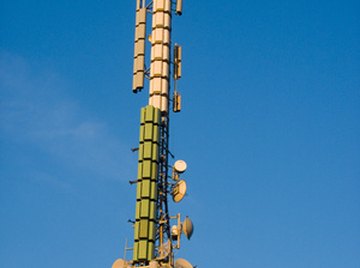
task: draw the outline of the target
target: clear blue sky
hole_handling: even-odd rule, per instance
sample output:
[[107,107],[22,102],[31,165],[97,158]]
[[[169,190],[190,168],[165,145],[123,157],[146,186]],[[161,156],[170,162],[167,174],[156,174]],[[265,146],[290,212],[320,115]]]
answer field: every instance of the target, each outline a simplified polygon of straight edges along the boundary
[[[226,1],[184,0],[184,16],[174,18],[173,40],[184,46],[183,75],[180,86],[183,97],[183,112],[172,115],[171,149],[178,159],[185,159],[188,163],[188,195],[180,205],[171,205],[171,212],[191,216],[196,228],[192,240],[184,243],[177,256],[186,258],[199,267],[288,268],[360,268],[360,2],[354,0],[300,1]],[[1,100],[0,217],[0,267],[58,268],[69,267],[105,268],[122,255],[125,238],[133,239],[132,229],[127,220],[134,217],[135,187],[128,186],[128,181],[136,176],[136,155],[129,152],[138,142],[139,109],[147,103],[147,90],[135,96],[131,90],[135,0],[39,1],[11,0],[0,3],[0,96]]]

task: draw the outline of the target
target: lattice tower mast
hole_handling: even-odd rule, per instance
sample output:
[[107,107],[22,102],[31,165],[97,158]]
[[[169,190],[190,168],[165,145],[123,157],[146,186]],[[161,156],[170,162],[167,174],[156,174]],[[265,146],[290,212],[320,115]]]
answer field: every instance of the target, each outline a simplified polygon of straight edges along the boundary
[[[169,156],[173,156],[169,150],[169,128],[170,118],[169,105],[172,101],[174,112],[179,112],[181,108],[181,97],[177,89],[177,81],[181,78],[182,56],[182,47],[171,42],[172,19],[173,14],[182,15],[182,0],[173,1],[169,0],[136,0],[136,16],[133,81],[133,92],[137,93],[143,89],[145,78],[149,79],[149,101],[147,106],[141,109],[140,139],[138,151],[138,175],[136,180],[129,183],[136,184],[136,209],[134,225],[134,247],[130,248],[133,252],[133,257],[131,261],[119,259],[114,263],[113,268],[134,267],[193,267],[181,258],[174,263],[174,249],[180,247],[180,238],[182,231],[188,239],[192,236],[193,226],[191,221],[187,216],[183,223],[180,222],[180,214],[174,217],[170,217],[168,204],[169,194],[175,202],[181,201],[186,191],[186,183],[178,176],[186,170],[186,164],[183,160],[176,161],[172,168],[172,173],[169,169]],[[146,44],[147,38],[151,44],[150,63],[150,68],[146,68]],[[151,13],[151,34],[147,37],[147,15]],[[177,220],[177,225],[171,226],[169,222],[173,219]],[[170,101],[170,94],[171,86],[173,86],[172,98]],[[173,76],[171,77],[170,66],[173,65]]]

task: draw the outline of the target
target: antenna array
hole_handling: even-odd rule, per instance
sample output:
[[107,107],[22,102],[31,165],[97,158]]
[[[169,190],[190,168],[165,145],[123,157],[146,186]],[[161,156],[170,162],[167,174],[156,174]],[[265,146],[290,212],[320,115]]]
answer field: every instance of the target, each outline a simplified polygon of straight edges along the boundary
[[[181,233],[190,240],[193,232],[193,224],[188,216],[182,223],[180,213],[172,217],[169,212],[169,194],[175,203],[179,202],[184,198],[187,188],[186,182],[180,178],[187,168],[187,164],[182,160],[176,161],[173,165],[169,165],[169,156],[174,158],[169,149],[169,121],[170,117],[169,108],[171,86],[173,89],[173,112],[181,112],[181,96],[177,88],[177,81],[182,77],[182,47],[171,42],[172,15],[182,15],[182,0],[136,0],[136,12],[134,58],[133,81],[133,93],[139,93],[145,86],[145,78],[149,79],[149,101],[147,106],[141,109],[140,126],[140,136],[138,152],[138,174],[136,180],[129,183],[136,184],[136,206],[134,226],[134,245],[131,249],[126,246],[124,259],[117,259],[111,267],[116,268],[144,267],[155,268],[161,267],[174,268],[192,268],[191,264],[183,259],[174,260],[174,250],[180,248]],[[146,68],[146,42],[148,38],[151,45],[149,63],[149,69]],[[151,30],[147,39],[148,13],[151,15]],[[132,260],[126,260],[126,253],[130,249],[133,253]],[[170,75],[171,63],[173,67],[173,76]],[[172,226],[171,222],[176,222]]]

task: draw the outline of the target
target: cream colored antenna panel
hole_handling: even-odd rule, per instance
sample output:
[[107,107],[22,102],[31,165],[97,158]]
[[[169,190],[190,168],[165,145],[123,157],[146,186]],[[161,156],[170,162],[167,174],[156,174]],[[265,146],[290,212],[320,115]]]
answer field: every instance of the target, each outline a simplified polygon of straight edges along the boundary
[[171,1],[167,0],[156,0],[155,2],[154,0],[153,11],[156,12],[166,12],[170,13],[171,9]]
[[155,12],[153,24],[153,28],[163,28],[164,24],[164,14],[166,13],[161,12],[157,12],[156,14]]
[[162,65],[163,65],[162,72],[161,76],[164,77],[168,78],[169,74],[169,64],[165,62],[163,62]]
[[181,111],[181,95],[177,92],[175,92],[173,98],[173,112],[177,112],[176,113]]
[[161,91],[164,92],[165,92],[165,89],[167,94],[168,92],[169,84],[168,80],[164,79],[162,79],[162,86],[161,86],[163,90]]
[[168,100],[167,96],[161,96],[161,110],[164,111],[168,111]]
[[163,45],[161,44],[155,44],[152,49],[152,60],[162,60],[163,58]]
[[176,14],[178,15],[182,15],[182,9],[183,3],[182,5],[182,0],[177,0],[176,3]]
[[177,80],[181,78],[182,72],[182,47],[176,44],[175,43],[174,50],[174,79]]
[[152,97],[151,95],[150,101],[150,105],[154,106],[155,107],[161,108],[161,96],[159,95],[153,95]]
[[169,29],[170,29],[171,19],[170,14],[166,13],[164,17],[164,28]]
[[154,77],[161,77],[162,73],[162,61],[155,61],[152,63],[151,70],[151,76]]
[[171,16],[169,13],[161,12],[160,13],[159,11],[154,14],[154,19],[152,23],[152,27],[153,29],[158,28],[163,28],[170,29],[171,20]]
[[152,39],[152,44],[159,43],[157,44],[162,44],[164,39],[164,29],[160,28],[156,28],[153,32]]
[[164,11],[165,7],[165,1],[163,0],[156,0],[155,2],[154,0],[154,5],[153,10],[156,11]]
[[138,56],[135,60],[134,69],[134,73],[141,72],[145,71],[144,70],[144,56]]
[[170,43],[170,33],[169,29],[163,29],[164,33],[163,31],[164,36],[162,44],[163,43],[165,45],[169,45]]
[[[155,28],[153,32],[156,37],[152,39],[152,44],[154,45],[156,43],[162,44],[168,46],[170,43],[170,33],[169,29],[159,28]],[[162,38],[161,40],[159,36],[163,37]]]
[[145,65],[144,61],[145,61],[144,57],[145,53],[145,46],[146,24],[146,15],[147,11],[146,8],[140,8],[140,1],[137,1],[136,19],[135,36],[134,55],[133,74],[134,72],[133,79],[133,92],[137,93],[136,92],[144,87],[144,81]]
[[139,9],[136,13],[136,26],[138,26],[140,24],[146,24],[146,14],[147,10],[146,8],[143,8]]
[[163,11],[170,13],[171,11],[171,1],[165,1],[165,10]]
[[[160,108],[163,113],[167,113],[168,109],[169,73],[170,73],[169,66],[171,61],[170,56],[170,45],[171,9],[172,0],[155,0],[153,3],[152,30],[152,36],[151,40],[152,46],[151,53],[150,80],[151,78],[150,87],[150,95],[149,104],[153,105],[158,108]],[[162,96],[160,100],[156,98],[156,94],[159,94],[159,91]]]
[[151,78],[150,85],[150,95],[157,94],[161,94],[162,83],[162,79],[157,77],[152,79]]
[[159,60],[164,61],[170,62],[170,58],[169,47],[162,44],[154,44],[152,47],[151,51],[152,53],[151,57],[151,61]]
[[144,55],[145,53],[145,42],[144,40],[140,40],[136,42],[135,41],[134,57],[137,57],[139,55]]
[[167,46],[163,46],[163,61],[165,61],[169,62],[170,60],[170,56],[169,47]]
[[145,26],[145,24],[141,24],[137,26],[136,29],[136,38],[135,36],[136,41],[140,40],[141,39],[145,39],[146,24]]
[[133,91],[137,92],[136,91],[136,90],[141,89],[144,87],[144,73],[142,72],[138,72],[140,73],[136,73],[133,77]]

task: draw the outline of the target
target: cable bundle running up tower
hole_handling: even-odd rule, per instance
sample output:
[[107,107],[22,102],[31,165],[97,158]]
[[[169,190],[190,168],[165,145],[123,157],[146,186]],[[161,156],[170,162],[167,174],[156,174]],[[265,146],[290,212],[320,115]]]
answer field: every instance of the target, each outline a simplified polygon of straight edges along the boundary
[[[135,149],[138,153],[138,170],[137,179],[129,183],[136,184],[136,206],[134,226],[134,238],[133,247],[129,248],[126,245],[124,259],[117,259],[111,268],[126,268],[141,267],[158,268],[162,267],[171,268],[192,268],[191,264],[183,259],[174,260],[174,249],[180,249],[181,234],[184,234],[189,240],[193,232],[193,224],[188,216],[182,223],[180,213],[172,217],[169,212],[169,196],[176,203],[180,202],[185,196],[187,188],[186,182],[180,178],[187,168],[186,162],[180,159],[170,166],[169,156],[174,158],[169,149],[169,123],[170,115],[168,103],[172,103],[173,112],[181,112],[181,96],[177,89],[177,81],[181,78],[182,70],[182,47],[177,44],[173,44],[171,40],[172,22],[172,15],[182,15],[182,0],[136,0],[136,14],[133,83],[133,92],[138,93],[145,87],[145,79],[149,79],[149,101],[147,106],[141,109],[140,124],[139,147]],[[146,68],[146,47],[147,39],[151,44],[149,64],[150,68]],[[126,260],[126,254],[128,250],[132,251],[132,260]],[[147,32],[149,23],[152,31]]]

